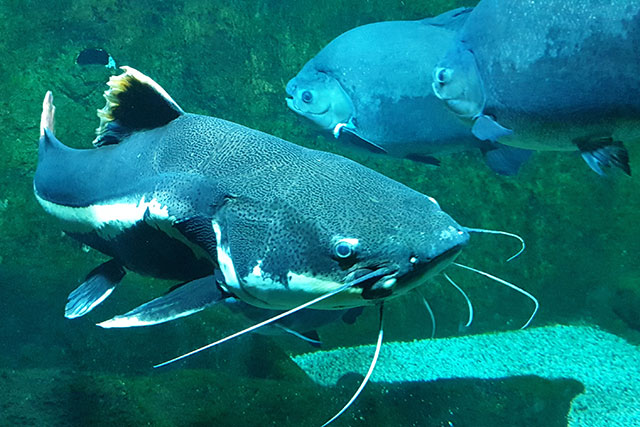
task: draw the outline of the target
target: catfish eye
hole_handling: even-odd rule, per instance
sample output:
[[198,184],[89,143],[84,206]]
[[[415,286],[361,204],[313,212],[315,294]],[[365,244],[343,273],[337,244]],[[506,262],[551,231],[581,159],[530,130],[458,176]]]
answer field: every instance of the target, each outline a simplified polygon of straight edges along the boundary
[[439,67],[434,70],[434,77],[435,81],[442,84],[445,83],[450,80],[451,76],[451,70],[447,68]]
[[336,257],[342,259],[346,259],[351,257],[355,254],[358,241],[357,239],[342,239],[337,241],[334,247],[334,252]]
[[301,97],[302,101],[306,103],[310,103],[312,101],[313,97],[312,93],[310,91],[306,90],[302,92]]

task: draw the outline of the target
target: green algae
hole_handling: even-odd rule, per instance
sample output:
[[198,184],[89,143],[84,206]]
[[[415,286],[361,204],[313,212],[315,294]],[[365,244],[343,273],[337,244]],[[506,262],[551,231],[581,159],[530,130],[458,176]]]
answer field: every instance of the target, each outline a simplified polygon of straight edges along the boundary
[[[360,24],[389,19],[419,19],[464,4],[458,1],[260,1],[207,2],[185,1],[58,0],[53,2],[7,0],[0,3],[0,76],[0,158],[0,274],[5,325],[0,336],[10,349],[0,359],[15,371],[2,378],[3,385],[16,385],[11,403],[28,396],[26,384],[38,378],[66,376],[68,392],[47,394],[31,413],[3,408],[0,419],[26,425],[79,425],[83,419],[96,423],[174,425],[242,422],[247,425],[298,425],[303,421],[322,422],[347,400],[353,387],[336,393],[308,385],[289,363],[285,352],[307,351],[303,344],[286,338],[269,340],[249,337],[182,366],[200,371],[177,370],[166,377],[151,372],[149,366],[236,330],[240,323],[226,311],[213,311],[149,331],[103,331],[92,324],[163,293],[172,284],[132,277],[89,320],[67,321],[61,318],[66,296],[103,257],[62,236],[54,221],[46,216],[33,198],[31,181],[36,167],[38,123],[44,91],[53,90],[57,109],[56,134],[68,145],[88,148],[98,122],[94,111],[104,105],[102,96],[110,71],[99,67],[80,68],[73,63],[78,52],[87,47],[105,47],[120,64],[133,66],[157,80],[185,110],[214,115],[277,135],[298,144],[348,156],[437,199],[445,210],[464,225],[518,232],[529,245],[523,256],[507,264],[503,263],[517,248],[517,242],[493,236],[475,236],[460,261],[498,274],[539,297],[541,308],[536,324],[588,321],[635,341],[640,337],[629,302],[640,295],[637,255],[640,251],[639,186],[637,178],[602,179],[591,172],[576,154],[538,152],[516,179],[496,176],[472,153],[444,156],[439,170],[404,160],[378,157],[354,151],[318,131],[286,108],[283,87],[305,62],[335,36]],[[451,273],[473,300],[477,316],[471,329],[463,329],[467,305],[449,285],[435,283],[422,288],[437,313],[439,336],[518,328],[528,317],[532,304],[520,295],[462,271]],[[421,397],[405,400],[406,389],[397,389],[392,400],[377,385],[367,390],[344,424],[400,422],[406,425],[419,422],[403,412],[425,404],[430,411],[468,414],[481,413],[484,421],[501,420],[492,401],[482,405],[478,396],[461,393],[469,384],[453,385],[450,400],[438,398],[439,386],[418,388]],[[405,299],[388,305],[387,337],[392,340],[429,337],[431,327],[420,301]],[[363,344],[374,340],[375,313],[365,312],[356,326],[332,325],[321,330],[326,346]],[[517,397],[529,391],[529,382],[517,390],[486,386],[506,402],[503,411],[517,415],[527,403]],[[628,141],[632,168],[639,169],[639,141]],[[557,396],[542,383],[547,403]],[[115,384],[134,372],[137,377]],[[194,390],[207,390],[200,398]],[[6,418],[10,411],[19,418]],[[435,417],[427,425],[438,425]]]

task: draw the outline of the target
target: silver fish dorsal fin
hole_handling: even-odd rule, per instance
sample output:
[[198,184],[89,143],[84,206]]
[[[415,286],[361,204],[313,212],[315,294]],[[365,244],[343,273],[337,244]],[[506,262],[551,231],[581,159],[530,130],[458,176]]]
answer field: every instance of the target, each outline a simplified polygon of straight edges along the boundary
[[153,129],[165,125],[185,113],[182,109],[160,85],[144,74],[130,67],[123,66],[124,73],[110,78],[107,84],[110,88],[103,93],[106,103],[105,107],[96,111],[100,120],[100,125],[96,130],[97,136],[93,142],[94,146],[99,146],[119,143],[123,138],[136,131]]

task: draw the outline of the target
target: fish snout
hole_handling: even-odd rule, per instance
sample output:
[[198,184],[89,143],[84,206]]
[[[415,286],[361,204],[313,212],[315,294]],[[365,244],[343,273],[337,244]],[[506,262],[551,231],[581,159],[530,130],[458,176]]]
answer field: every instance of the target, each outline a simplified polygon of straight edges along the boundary
[[465,228],[456,224],[447,226],[436,236],[425,236],[423,240],[411,254],[408,260],[407,277],[419,276],[428,278],[440,272],[453,261],[467,244],[469,240],[469,233]]
[[297,83],[295,78],[292,78],[287,84],[285,89],[287,94],[292,97],[293,97],[296,91],[297,87]]
[[361,268],[352,273],[348,279],[353,282],[354,286],[362,289],[362,298],[367,300],[382,299],[392,296],[401,295],[420,285],[446,268],[457,257],[469,240],[469,233],[465,228],[456,224],[448,226],[437,235],[425,233],[411,244],[391,252],[395,254],[380,266],[376,267]]
[[289,97],[285,98],[286,103],[288,107],[289,108],[294,111],[296,111],[296,109],[294,105],[294,101],[293,98]]
[[287,96],[285,99],[286,102],[288,107],[289,108],[295,112],[297,109],[294,103],[294,99],[297,88],[297,85],[294,78],[289,81],[286,86],[286,90]]
[[468,243],[470,236],[466,228],[456,224],[448,226],[448,227],[440,233],[440,240],[436,250],[441,254],[449,252],[455,249],[460,250]]
[[287,97],[285,99],[288,107],[293,111],[301,115],[314,114],[313,107],[308,105],[313,102],[313,96],[311,90],[304,90],[299,85],[295,77],[287,83],[286,88]]
[[426,244],[422,252],[427,255],[426,262],[431,263],[435,261],[453,258],[466,246],[469,240],[469,232],[463,227],[457,224],[453,225],[450,225],[441,230],[435,241],[430,241]]

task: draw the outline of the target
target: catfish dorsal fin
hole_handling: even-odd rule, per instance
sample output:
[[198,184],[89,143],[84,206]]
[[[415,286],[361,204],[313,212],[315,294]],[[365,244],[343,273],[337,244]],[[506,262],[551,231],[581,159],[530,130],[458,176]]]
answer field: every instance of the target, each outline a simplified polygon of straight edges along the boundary
[[106,103],[105,107],[99,110],[100,126],[96,129],[97,137],[92,143],[97,146],[119,143],[124,137],[136,131],[153,129],[167,124],[184,113],[181,108],[164,89],[149,77],[130,67],[123,66],[124,73],[117,76],[112,76],[108,82],[109,89],[104,92]]

